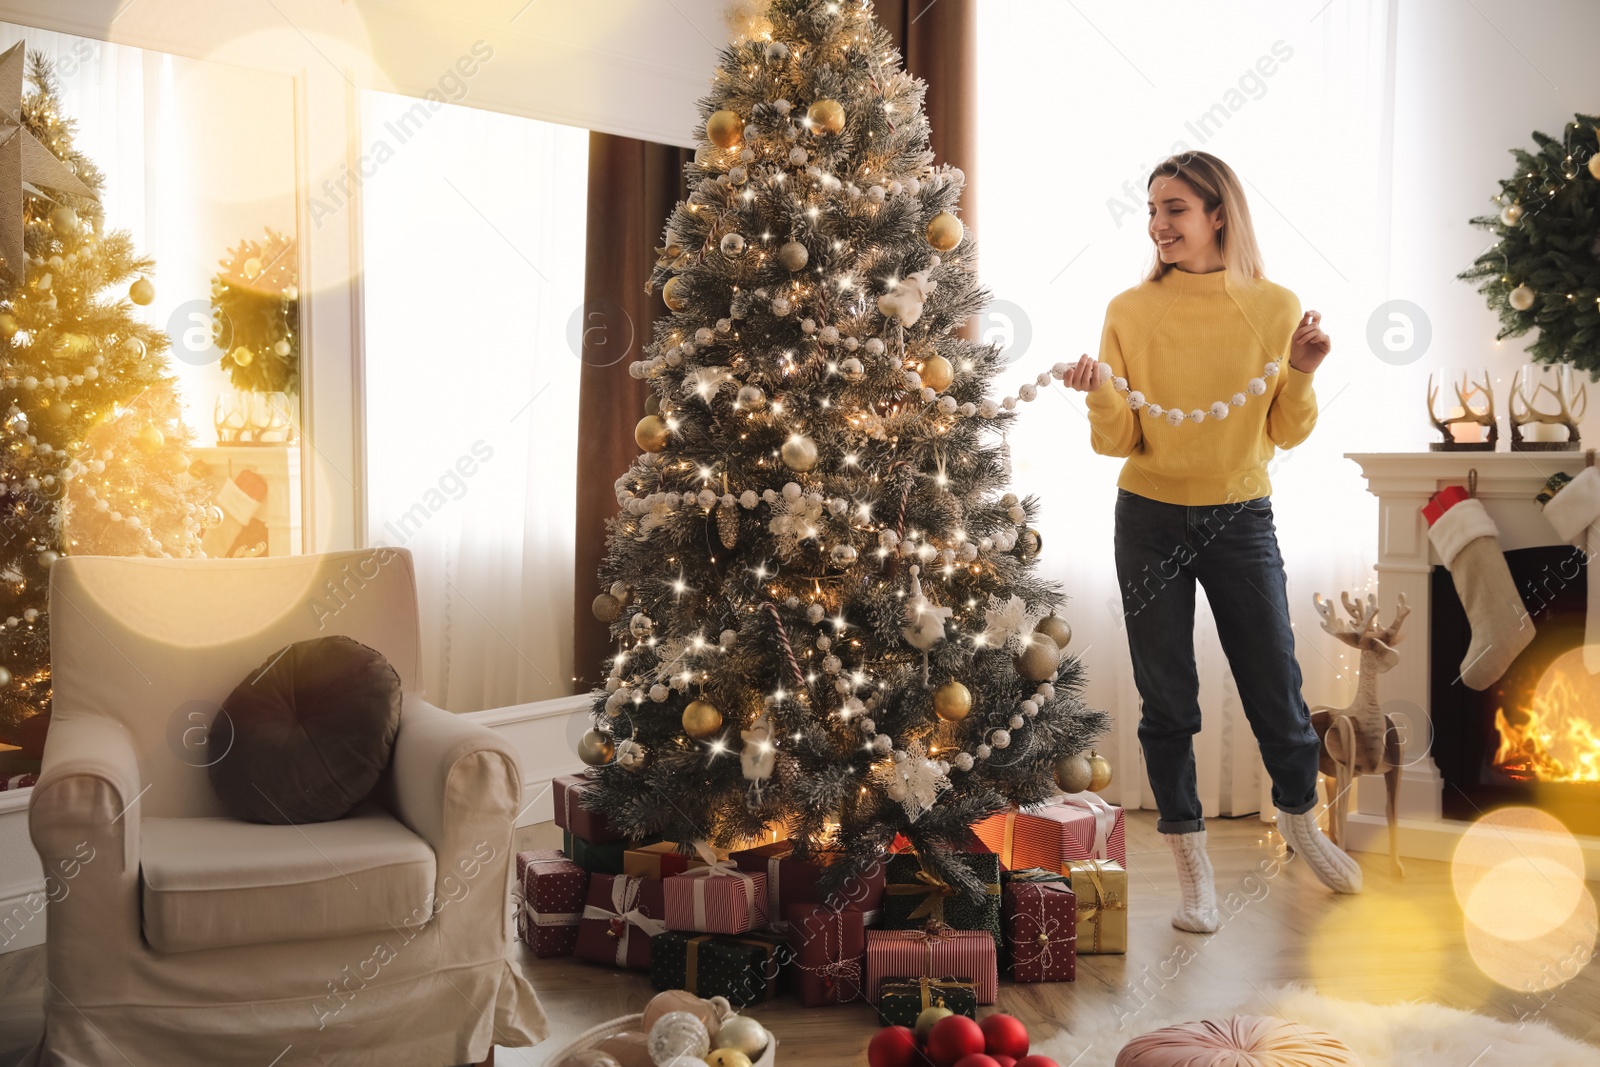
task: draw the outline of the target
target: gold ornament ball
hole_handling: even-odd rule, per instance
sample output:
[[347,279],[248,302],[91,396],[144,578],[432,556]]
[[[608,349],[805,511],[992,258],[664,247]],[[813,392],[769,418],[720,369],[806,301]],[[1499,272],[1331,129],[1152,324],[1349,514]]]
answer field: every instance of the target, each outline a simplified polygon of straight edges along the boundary
[[794,435],[785,441],[781,449],[781,458],[785,465],[796,472],[805,472],[810,470],[817,464],[818,452],[816,442],[808,436]]
[[727,149],[742,142],[744,122],[735,111],[724,109],[713,113],[707,120],[706,125],[707,139],[720,148]]
[[592,603],[592,611],[596,618],[603,623],[609,623],[615,621],[620,614],[622,607],[621,602],[609,593],[603,592],[595,597]]
[[1092,749],[1087,757],[1091,771],[1091,776],[1088,788],[1092,791],[1098,792],[1110,785],[1113,777],[1111,763]]
[[635,433],[636,444],[645,452],[661,452],[667,445],[671,434],[664,419],[654,415],[647,415],[637,423]]
[[1023,650],[1013,656],[1013,665],[1018,674],[1028,680],[1036,682],[1050,681],[1055,677],[1060,661],[1060,650],[1052,640],[1043,634],[1035,632],[1027,637]]
[[930,387],[939,392],[943,392],[953,381],[954,369],[949,360],[943,356],[933,355],[924,361],[923,368],[920,374],[924,386]]
[[12,679],[12,673],[6,668],[0,665],[0,689],[9,685]]
[[931,247],[940,252],[949,252],[959,245],[964,235],[964,225],[958,217],[946,211],[938,214],[929,222],[926,231],[926,238]]
[[0,338],[10,340],[19,330],[20,326],[15,316],[9,313],[0,313]]
[[825,98],[815,101],[808,110],[808,117],[813,129],[827,135],[836,135],[841,132],[845,124],[845,112],[841,104],[836,100]]
[[970,712],[972,705],[972,696],[970,690],[960,682],[952,678],[948,682],[938,687],[933,695],[933,709],[937,717],[943,721],[953,723],[963,721]]
[[139,447],[147,453],[153,454],[159,451],[165,443],[165,437],[162,431],[152,424],[147,424],[139,432],[136,439]]
[[591,728],[579,740],[577,751],[579,757],[587,766],[600,766],[608,763],[613,759],[615,748],[611,735]]
[[141,277],[131,284],[129,290],[129,297],[133,303],[143,306],[152,303],[155,297],[154,285],[147,279]]
[[1020,557],[1024,560],[1031,560],[1037,557],[1042,551],[1042,536],[1034,529],[1025,527],[1020,532],[1017,543]]
[[710,1053],[705,1060],[709,1067],[752,1067],[752,1062],[748,1055],[739,1050],[730,1048],[718,1048]]
[[1093,775],[1092,767],[1086,755],[1080,752],[1058,759],[1054,769],[1054,777],[1058,786],[1063,792],[1071,794],[1080,793],[1089,788]]
[[1053,611],[1036,625],[1035,632],[1043,634],[1048,637],[1057,645],[1058,649],[1063,650],[1069,645],[1072,635],[1072,630],[1069,624]]
[[230,358],[239,366],[244,367],[249,365],[253,361],[254,355],[253,351],[249,348],[241,345],[235,348],[230,354]]
[[1508,297],[1508,302],[1512,308],[1518,311],[1527,311],[1532,307],[1535,301],[1535,293],[1531,288],[1524,284],[1512,290]]
[[716,1039],[719,1047],[736,1049],[753,1058],[758,1056],[763,1052],[770,1041],[770,1036],[765,1029],[758,1021],[748,1016],[734,1015],[722,1021],[718,1030]]
[[168,461],[170,471],[177,476],[189,471],[191,464],[191,458],[179,450],[170,454]]
[[705,740],[721,730],[723,720],[722,715],[715,706],[705,700],[697,700],[690,703],[682,712],[682,727],[689,736],[698,740]]
[[1600,152],[1598,152],[1590,158],[1587,164],[1587,168],[1592,177],[1600,181]]
[[1524,214],[1524,210],[1519,203],[1513,203],[1504,207],[1499,215],[1503,224],[1509,227],[1517,226]]
[[795,240],[791,240],[780,247],[777,253],[777,257],[784,268],[790,271],[797,271],[803,269],[809,261],[809,252],[804,244]]
[[662,290],[663,299],[668,308],[673,311],[683,310],[687,303],[686,283],[681,276],[674,276],[665,283]]
[[646,415],[661,415],[661,399],[656,393],[652,392],[646,396],[644,408]]
[[79,233],[79,219],[75,210],[68,206],[62,205],[53,209],[50,215],[50,221],[53,229],[60,237],[75,236]]

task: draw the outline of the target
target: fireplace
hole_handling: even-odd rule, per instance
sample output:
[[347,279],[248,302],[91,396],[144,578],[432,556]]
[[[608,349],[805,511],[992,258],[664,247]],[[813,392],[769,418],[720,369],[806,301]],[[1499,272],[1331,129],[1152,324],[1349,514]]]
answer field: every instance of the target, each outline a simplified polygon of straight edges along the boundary
[[1537,634],[1496,683],[1482,691],[1471,690],[1456,678],[1470,643],[1470,627],[1448,570],[1436,564],[1430,576],[1429,687],[1434,759],[1443,780],[1442,815],[1469,821],[1494,808],[1514,804],[1538,807],[1559,818],[1574,833],[1600,835],[1600,675],[1591,676],[1582,661],[1588,576],[1583,552],[1569,545],[1554,545],[1507,550],[1506,561]]
[[[1600,878],[1600,783],[1541,780],[1527,768],[1555,766],[1524,753],[1503,752],[1495,713],[1502,712],[1509,726],[1527,725],[1522,713],[1566,696],[1590,694],[1588,712],[1600,715],[1600,676],[1590,679],[1580,660],[1588,578],[1580,551],[1560,542],[1534,497],[1554,471],[1577,475],[1585,465],[1583,453],[1495,453],[1400,452],[1346,454],[1360,469],[1376,502],[1380,618],[1387,618],[1402,593],[1412,610],[1405,626],[1419,641],[1378,681],[1382,705],[1416,723],[1399,781],[1400,849],[1403,855],[1450,862],[1465,832],[1486,810],[1507,805],[1535,805],[1562,820],[1576,835],[1592,878]],[[1503,551],[1538,633],[1497,685],[1480,694],[1455,681],[1469,641],[1469,629],[1452,582],[1430,541],[1421,508],[1441,487],[1467,484],[1470,471],[1477,474],[1477,496],[1496,523]],[[1388,850],[1384,778],[1367,775],[1358,782],[1348,828],[1353,849],[1382,852]],[[1551,684],[1551,667],[1569,668],[1575,685],[1566,690]],[[1557,745],[1554,760],[1578,765],[1567,750]],[[1416,736],[1429,725],[1436,726],[1431,739]]]

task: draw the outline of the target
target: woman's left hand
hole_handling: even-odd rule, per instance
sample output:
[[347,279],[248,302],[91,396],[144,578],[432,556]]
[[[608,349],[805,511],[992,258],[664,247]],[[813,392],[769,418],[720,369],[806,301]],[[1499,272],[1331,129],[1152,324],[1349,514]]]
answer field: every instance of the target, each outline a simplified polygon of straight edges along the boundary
[[1313,373],[1331,350],[1331,338],[1320,329],[1321,314],[1316,311],[1306,311],[1292,337],[1289,362],[1291,367],[1304,373]]

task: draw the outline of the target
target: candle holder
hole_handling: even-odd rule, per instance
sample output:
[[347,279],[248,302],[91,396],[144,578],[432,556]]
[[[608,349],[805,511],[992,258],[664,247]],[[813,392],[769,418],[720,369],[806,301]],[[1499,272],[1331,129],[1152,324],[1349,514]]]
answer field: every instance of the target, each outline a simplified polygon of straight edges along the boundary
[[[1587,401],[1586,384],[1577,378],[1570,365],[1524,364],[1515,374],[1509,403],[1512,451],[1577,451],[1581,442],[1578,423],[1586,411]],[[1556,409],[1553,413],[1539,407],[1539,395],[1547,392],[1555,401]],[[1563,426],[1567,429],[1565,440],[1547,439],[1548,428]]]
[[[1494,451],[1498,438],[1492,386],[1486,368],[1477,368],[1482,381],[1473,380],[1470,372],[1462,371],[1460,383],[1451,382],[1458,405],[1443,419],[1435,412],[1439,386],[1431,372],[1428,381],[1428,406],[1431,423],[1441,432],[1442,440],[1430,443],[1430,451]],[[1487,432],[1479,440],[1477,432],[1470,429],[1474,425],[1487,426]]]

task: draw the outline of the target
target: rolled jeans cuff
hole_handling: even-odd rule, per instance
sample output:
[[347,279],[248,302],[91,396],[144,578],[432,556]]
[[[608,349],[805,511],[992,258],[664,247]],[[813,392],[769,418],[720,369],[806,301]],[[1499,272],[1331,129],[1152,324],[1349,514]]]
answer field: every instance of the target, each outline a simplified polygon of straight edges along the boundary
[[1317,801],[1314,799],[1301,805],[1297,805],[1285,806],[1280,804],[1276,806],[1278,811],[1284,814],[1293,815],[1298,815],[1310,811],[1317,806]]
[[1170,822],[1158,819],[1157,824],[1158,832],[1165,834],[1184,834],[1198,832],[1205,829],[1203,818],[1199,819]]

